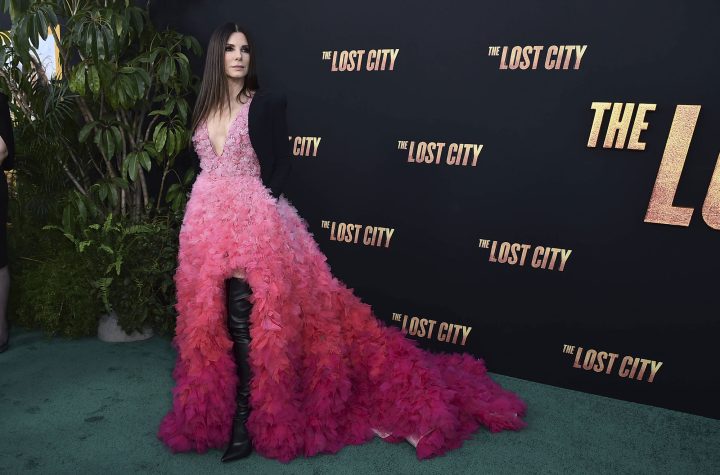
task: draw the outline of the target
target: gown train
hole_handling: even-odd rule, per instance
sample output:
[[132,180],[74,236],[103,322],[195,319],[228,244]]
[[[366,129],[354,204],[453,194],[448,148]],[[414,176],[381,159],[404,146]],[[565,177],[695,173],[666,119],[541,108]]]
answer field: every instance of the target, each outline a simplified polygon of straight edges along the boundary
[[246,106],[230,126],[225,148],[219,157],[211,146],[206,125],[198,127],[193,139],[203,168],[192,188],[180,234],[180,248],[175,276],[178,319],[173,345],[179,354],[174,371],[173,407],[161,422],[158,435],[174,452],[223,448],[228,444],[234,410],[237,379],[226,322],[224,281],[240,268],[252,288],[250,362],[253,374],[250,399],[251,411],[247,426],[256,452],[286,463],[296,457],[336,452],[348,444],[361,444],[378,435],[388,442],[409,441],[415,446],[418,460],[435,456],[462,445],[481,424],[493,432],[524,427],[525,402],[490,379],[483,361],[465,353],[431,353],[404,336],[400,329],[376,319],[370,307],[333,275],[306,222],[283,195],[276,201],[260,179],[259,164],[248,138]]

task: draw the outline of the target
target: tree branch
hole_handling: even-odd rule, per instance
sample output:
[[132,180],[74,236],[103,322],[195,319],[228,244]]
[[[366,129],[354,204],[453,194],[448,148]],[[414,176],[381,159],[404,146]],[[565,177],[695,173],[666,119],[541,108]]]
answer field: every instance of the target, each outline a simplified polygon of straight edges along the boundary
[[69,178],[73,183],[78,190],[85,196],[87,196],[87,192],[72,173],[67,167],[66,165],[57,155],[53,154],[56,160],[61,166]]

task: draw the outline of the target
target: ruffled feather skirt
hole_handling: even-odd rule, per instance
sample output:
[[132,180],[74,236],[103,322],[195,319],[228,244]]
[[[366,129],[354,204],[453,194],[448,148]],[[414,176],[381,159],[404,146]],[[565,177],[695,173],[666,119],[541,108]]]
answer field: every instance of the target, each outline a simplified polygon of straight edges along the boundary
[[415,446],[418,460],[435,456],[462,445],[482,423],[491,431],[522,428],[526,404],[514,394],[500,387],[487,374],[483,361],[465,353],[432,353],[418,347],[416,342],[405,337],[399,328],[385,324],[374,316],[370,307],[333,275],[306,222],[284,195],[277,203],[257,176],[212,177],[203,171],[194,185],[181,229],[178,265],[174,278],[177,290],[177,325],[173,345],[177,351],[172,408],[162,421],[157,435],[175,452],[224,448],[230,439],[237,379],[226,320],[225,281],[240,269],[252,288],[250,361],[252,373],[248,430],[257,453],[286,463],[296,457],[336,452],[348,444],[362,444],[377,435],[390,442],[408,440]]

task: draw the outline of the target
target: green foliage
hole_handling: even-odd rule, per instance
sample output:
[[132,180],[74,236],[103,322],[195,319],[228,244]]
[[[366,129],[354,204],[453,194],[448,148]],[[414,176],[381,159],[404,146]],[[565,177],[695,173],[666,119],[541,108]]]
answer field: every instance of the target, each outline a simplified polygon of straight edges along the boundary
[[110,300],[118,316],[120,326],[127,331],[139,330],[145,325],[152,326],[157,333],[171,333],[174,329],[176,313],[174,306],[175,302],[175,289],[173,277],[177,264],[178,238],[176,227],[165,221],[159,220],[147,226],[150,232],[139,234],[132,246],[133,251],[126,254],[123,263],[122,272],[114,278],[110,290]]
[[91,291],[90,276],[96,272],[90,261],[78,261],[77,255],[71,244],[61,235],[42,231],[30,226],[24,226],[18,231],[14,225],[9,234],[11,281],[9,305],[9,313],[15,323],[32,328],[39,328],[49,335],[59,335],[69,337],[77,337],[91,335],[97,331],[97,320],[102,311],[102,304]]
[[135,330],[142,330],[143,325],[149,325],[161,332],[171,330],[174,320],[167,317],[174,316],[174,289],[172,277],[176,262],[177,248],[177,234],[170,217],[142,224],[127,224],[114,220],[110,213],[103,224],[90,224],[77,235],[73,234],[74,227],[66,228],[48,224],[44,229],[60,231],[76,250],[76,259],[92,273],[86,275],[89,279],[89,291],[100,300],[106,313],[116,311],[121,328],[129,333]]
[[50,225],[41,230],[21,221],[20,230],[13,225],[9,234],[12,277],[10,311],[14,321],[22,325],[39,328],[51,335],[59,334],[70,337],[88,336],[96,333],[98,317],[103,313],[116,312],[121,327],[128,333],[150,326],[158,333],[172,333],[175,322],[175,289],[172,277],[176,266],[178,225],[173,214],[142,225],[129,225],[114,221],[111,214],[103,225],[91,224],[76,236],[61,227]]
[[[117,312],[121,326],[128,332],[150,325],[159,333],[174,328],[175,290],[172,279],[176,266],[178,230],[195,171],[190,169],[181,176],[175,169],[175,159],[190,144],[188,98],[198,86],[198,78],[191,73],[188,55],[202,52],[196,39],[171,30],[157,31],[150,21],[148,10],[128,0],[0,0],[0,10],[10,12],[14,24],[9,35],[0,34],[0,89],[12,97],[17,162],[11,193],[10,253],[12,278],[11,301],[15,320],[57,334],[76,336],[94,334],[99,314],[112,310]],[[38,38],[51,34],[59,48],[61,74],[45,70],[37,52]]]
[[[17,113],[26,117],[25,123],[34,129],[36,141],[46,149],[55,148],[51,159],[58,162],[73,188],[66,198],[65,224],[77,219],[81,228],[88,222],[102,222],[109,213],[137,223],[167,212],[163,209],[167,204],[175,212],[181,211],[185,204],[188,187],[174,172],[176,156],[189,146],[190,136],[188,128],[189,110],[187,98],[196,88],[199,81],[191,72],[188,54],[200,55],[201,49],[196,39],[171,30],[157,31],[150,21],[148,10],[126,0],[94,0],[53,2],[45,0],[0,0],[0,9],[11,12],[13,27],[9,38],[0,38],[1,88],[13,96]],[[47,38],[48,34],[53,36],[60,52],[61,74],[45,70],[36,51],[39,37]],[[149,173],[155,166],[161,171],[158,196],[150,196],[148,187]],[[166,183],[168,176],[174,176],[183,193],[174,193],[168,199]]]

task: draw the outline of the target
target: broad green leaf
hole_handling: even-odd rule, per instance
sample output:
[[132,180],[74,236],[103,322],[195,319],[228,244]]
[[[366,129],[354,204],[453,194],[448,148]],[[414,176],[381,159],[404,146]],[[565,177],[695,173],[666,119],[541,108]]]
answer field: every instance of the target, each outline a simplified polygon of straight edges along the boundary
[[183,184],[187,186],[189,185],[194,178],[195,177],[195,173],[194,169],[190,168],[186,171],[186,172],[183,179]]
[[122,133],[119,127],[113,125],[110,129],[114,142],[115,145],[118,150],[122,150]]
[[180,113],[183,122],[187,122],[188,106],[187,102],[185,99],[181,99],[179,100],[178,101],[178,109]]
[[104,42],[109,59],[113,57],[115,52],[116,46],[115,38],[113,32],[110,28],[105,27],[103,30],[104,38]]
[[128,83],[128,79],[124,74],[118,77],[117,84],[119,92],[122,92],[125,97],[129,99],[132,99],[136,97],[136,95],[132,88]]
[[168,79],[169,79],[175,76],[176,72],[176,64],[174,60],[169,57],[165,60],[168,62],[169,74]]
[[180,74],[183,84],[185,84],[189,83],[190,75],[189,65],[183,64],[181,65],[180,66]]
[[155,148],[154,143],[150,142],[144,144],[143,149],[146,152],[152,157],[154,157],[158,156],[158,152]]
[[121,15],[117,15],[115,18],[115,32],[119,38],[123,36],[124,19]]
[[103,39],[104,35],[103,34],[102,29],[95,31],[95,37],[93,42],[95,46],[96,50],[96,58],[101,60],[105,59],[106,55],[106,50],[105,45]]
[[170,67],[171,61],[167,57],[162,60],[158,73],[162,83],[167,83],[169,79],[171,72]]
[[40,35],[43,40],[47,40],[48,32],[48,25],[45,17],[45,13],[44,9],[39,9],[37,14],[38,20],[39,25],[38,26]]
[[168,155],[174,155],[175,153],[176,140],[175,137],[174,129],[172,130],[168,130],[167,139],[166,150]]
[[27,18],[27,31],[28,37],[31,43],[36,49],[39,48],[39,39],[38,28],[36,25],[36,15],[32,15]]
[[54,10],[52,6],[51,5],[47,5],[46,9],[46,13],[49,20],[50,20],[51,26],[55,26],[58,25],[58,19]]
[[127,191],[129,188],[128,182],[124,178],[118,177],[115,177],[111,178],[111,183],[118,187],[123,189]]
[[147,171],[150,171],[152,162],[151,163],[151,159],[149,155],[146,151],[140,152],[140,156],[141,164]]
[[87,138],[90,133],[94,128],[97,123],[97,121],[93,121],[83,126],[83,127],[80,131],[78,136],[79,142],[84,143],[87,139]]
[[175,183],[171,185],[170,185],[166,193],[166,202],[168,202],[172,201],[175,197],[181,190],[181,188],[179,184]]
[[141,98],[144,96],[145,92],[145,88],[146,84],[144,79],[143,78],[142,74],[139,74],[139,70],[133,74],[134,81],[135,80],[138,92],[138,97]]
[[93,40],[95,36],[93,31],[91,25],[84,25],[83,35],[85,38],[84,42],[86,51],[85,51],[87,56],[94,56],[95,49],[93,46]]
[[96,97],[99,93],[100,87],[100,82],[98,73],[96,65],[91,65],[88,69],[88,76],[87,78],[90,89]]
[[137,178],[137,172],[138,174],[137,166],[138,162],[137,158],[137,154],[133,154],[127,157],[128,167],[128,175],[131,180],[135,181]]
[[185,54],[181,52],[179,52],[175,55],[178,60],[184,63],[189,65],[189,60]]
[[103,131],[103,137],[105,149],[107,154],[107,158],[110,158],[114,156],[115,148],[115,144],[111,131],[107,129]]
[[156,126],[153,136],[153,140],[155,145],[155,149],[159,152],[163,150],[167,137],[167,129],[165,123]]
[[172,204],[172,208],[177,211],[181,208],[184,200],[182,194],[178,194],[173,200]]
[[128,167],[130,159],[134,154],[136,152],[132,152],[126,156],[122,163],[121,170],[121,176],[123,177],[127,177],[128,171]]

